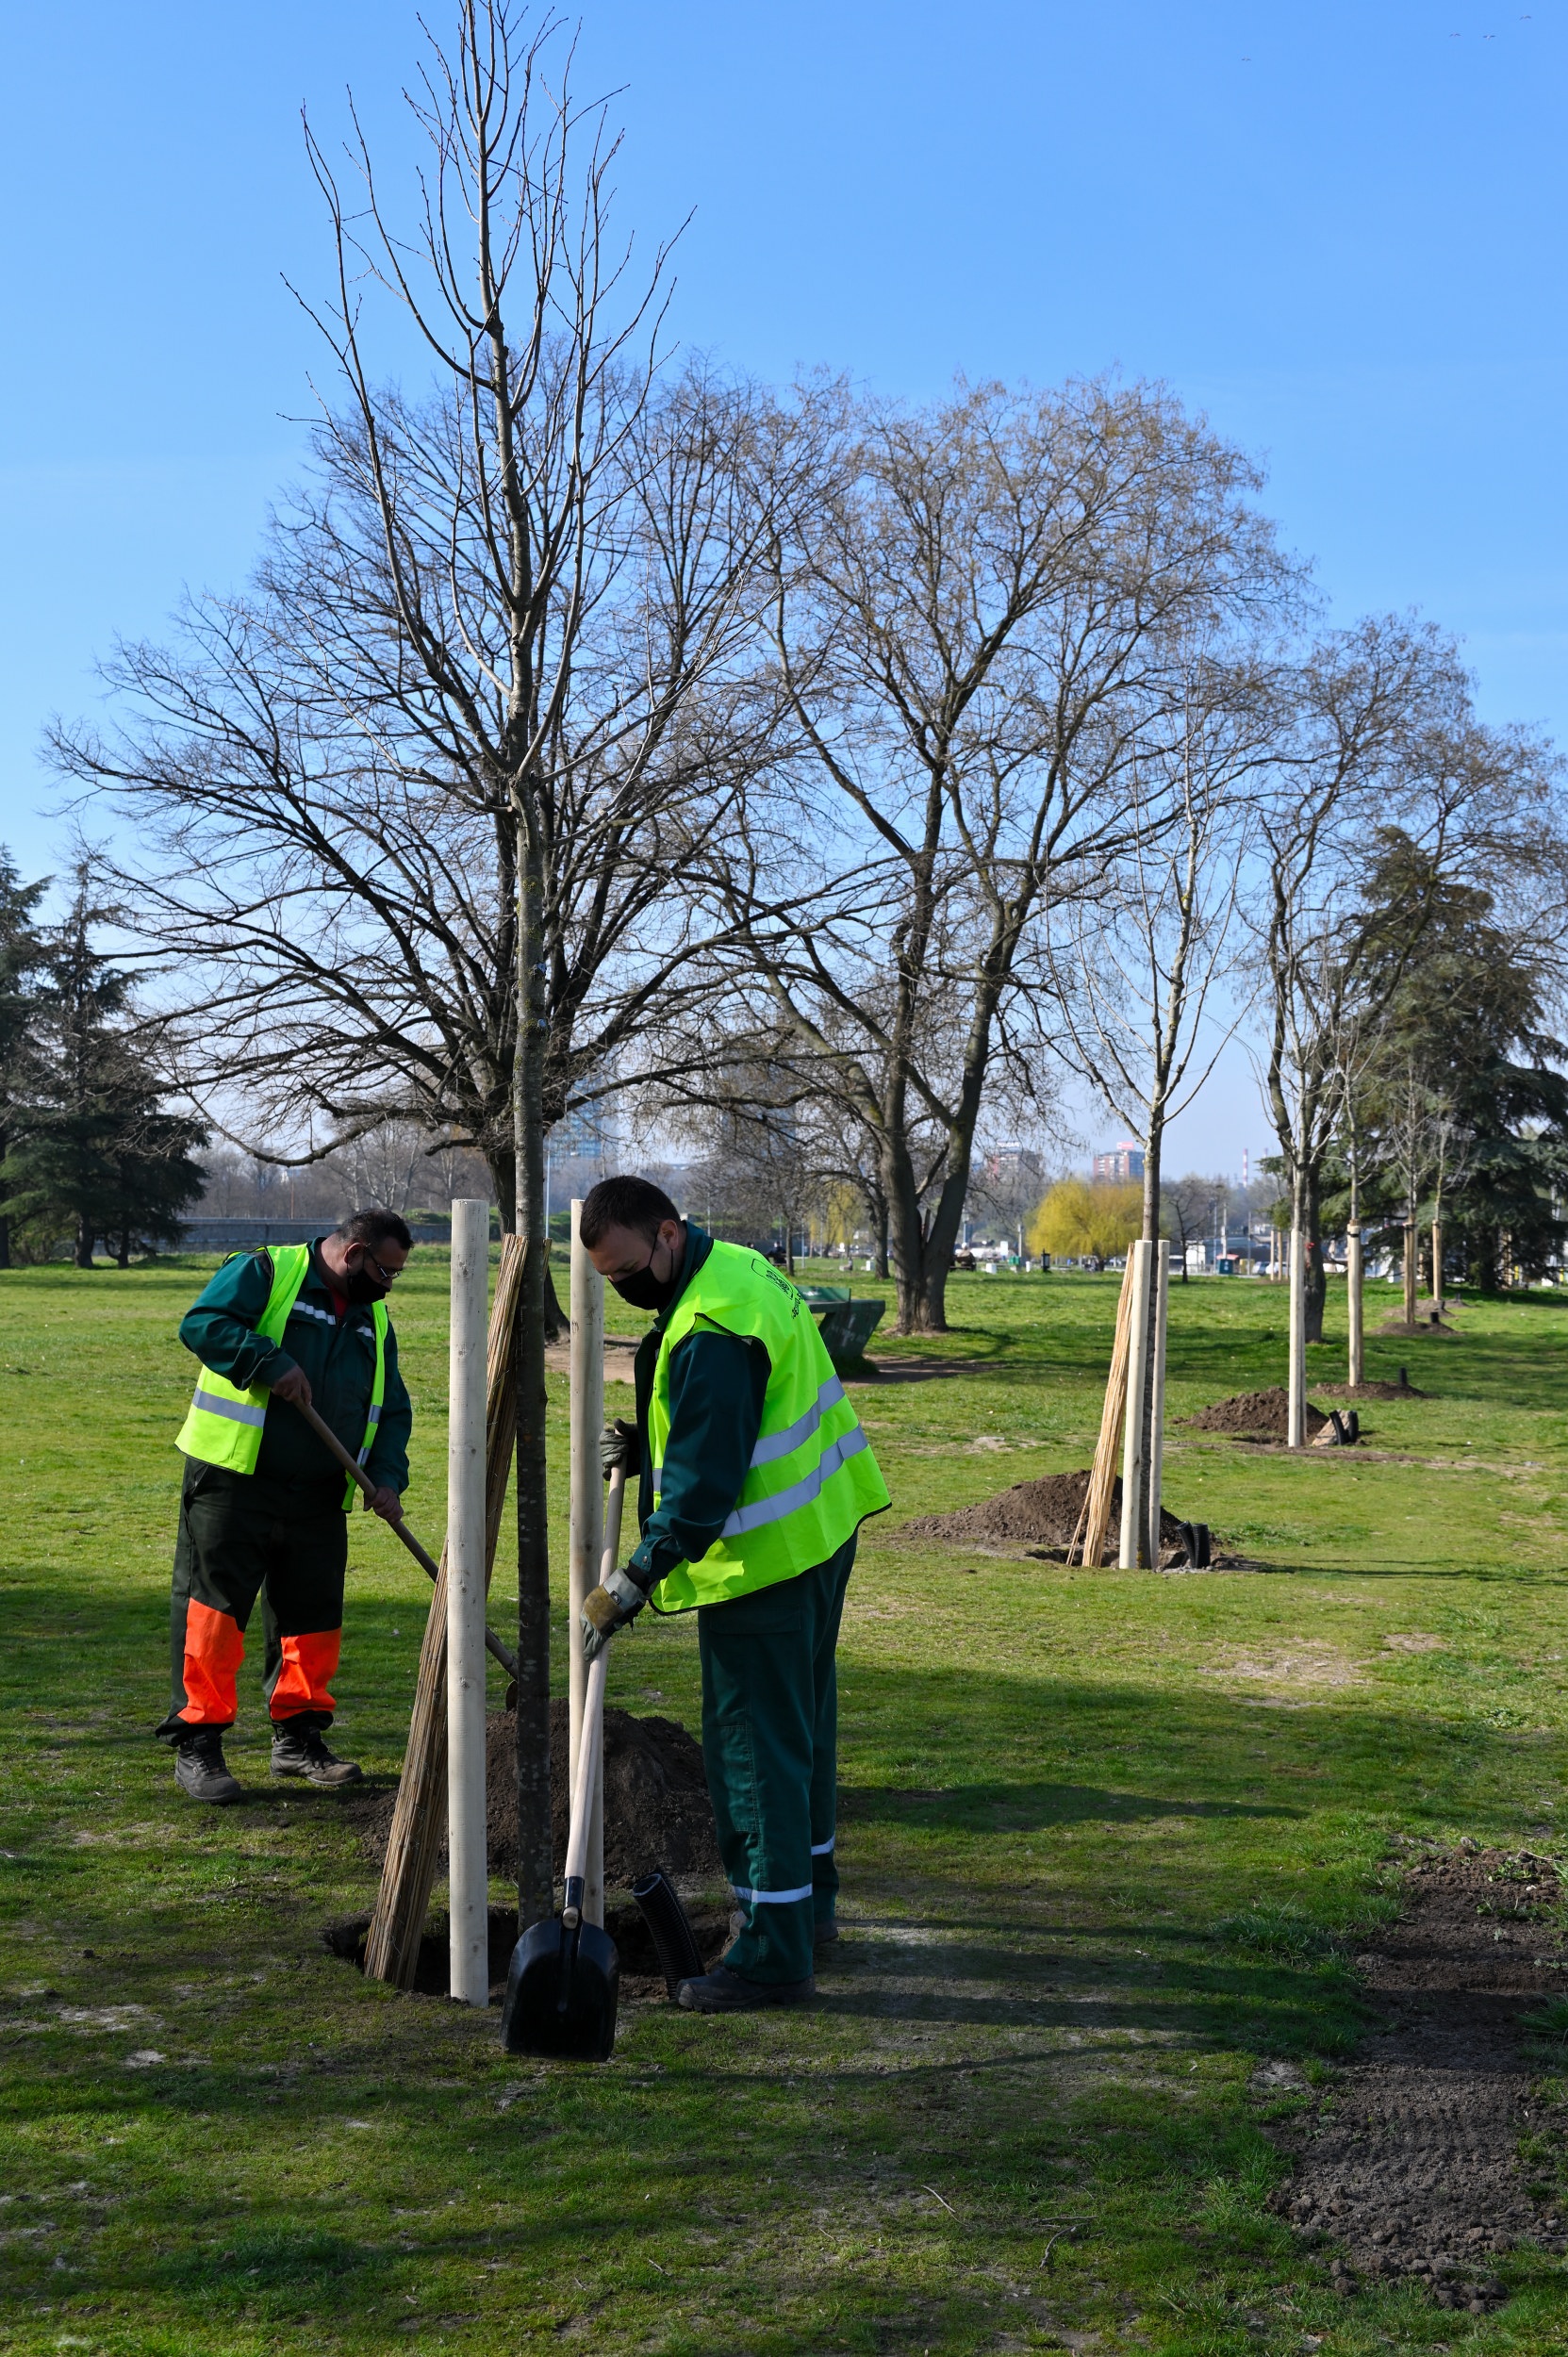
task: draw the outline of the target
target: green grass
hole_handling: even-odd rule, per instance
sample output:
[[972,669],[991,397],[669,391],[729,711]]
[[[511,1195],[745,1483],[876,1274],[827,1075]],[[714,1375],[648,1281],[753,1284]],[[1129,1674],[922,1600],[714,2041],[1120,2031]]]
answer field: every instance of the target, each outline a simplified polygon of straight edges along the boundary
[[[1372,1342],[1370,1374],[1410,1373],[1432,1396],[1363,1409],[1369,1451],[1287,1459],[1171,1427],[1166,1501],[1269,1569],[1204,1578],[1077,1572],[900,1542],[900,1523],[1088,1459],[1118,1280],[1077,1276],[955,1278],[952,1335],[894,1351],[949,1373],[856,1393],[897,1501],[864,1541],[841,1649],[844,1913],[852,1935],[813,2013],[717,2021],[633,2008],[603,2069],[521,2065],[501,2054],[494,2019],[365,1985],[320,1946],[322,1924],[371,1903],[373,1876],[332,1796],[269,1786],[252,1663],[231,1758],[256,1797],[224,1814],[185,1805],[149,1732],[165,1705],[167,1579],[188,1361],[173,1329],[207,1262],[127,1271],[24,1271],[0,1277],[0,1441],[3,1478],[0,2349],[218,2357],[325,2349],[647,2350],[673,2357],[1077,2349],[1209,2352],[1568,2348],[1560,2263],[1524,2252],[1503,2270],[1515,2297],[1487,2320],[1437,2313],[1408,2289],[1341,2299],[1264,2204],[1280,2168],[1263,2128],[1294,2105],[1334,2100],[1335,2068],[1362,2035],[1354,1944],[1386,1912],[1397,1836],[1457,1837],[1560,1851],[1568,1636],[1568,1304],[1543,1295],[1461,1310],[1461,1342]],[[427,1591],[385,1532],[356,1517],[340,1696],[343,1748],[384,1779],[399,1762]],[[1263,1284],[1207,1280],[1171,1293],[1171,1414],[1281,1377],[1285,1301]],[[442,1524],[445,1255],[421,1249],[396,1310],[418,1420],[410,1521],[433,1543]],[[613,1700],[698,1722],[695,1630],[680,1622],[637,1627],[612,1664]],[[1295,2057],[1309,2092],[1253,2083],[1267,2056]],[[1537,2025],[1543,2072],[1561,2068],[1558,2006]],[[1560,2139],[1537,2122],[1531,2169],[1561,2173]],[[552,1379],[556,1464],[564,1461],[565,1388]],[[1343,1374],[1342,1347],[1312,1354],[1321,1380]]]

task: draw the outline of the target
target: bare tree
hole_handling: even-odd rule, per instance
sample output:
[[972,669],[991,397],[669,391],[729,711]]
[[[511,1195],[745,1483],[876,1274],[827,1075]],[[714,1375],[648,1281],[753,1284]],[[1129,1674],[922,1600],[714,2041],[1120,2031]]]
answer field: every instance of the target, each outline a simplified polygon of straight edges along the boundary
[[[1276,784],[1260,812],[1257,931],[1268,1009],[1263,1082],[1290,1194],[1292,1246],[1291,1438],[1304,1444],[1305,1347],[1321,1337],[1326,1286],[1320,1233],[1323,1168],[1343,1113],[1345,1040],[1370,1040],[1397,989],[1450,862],[1493,854],[1505,840],[1524,835],[1548,791],[1549,766],[1540,748],[1518,733],[1483,729],[1471,711],[1469,682],[1452,644],[1431,628],[1375,619],[1324,640],[1298,671],[1296,725],[1281,744]],[[1406,863],[1403,882],[1369,907],[1362,897],[1368,844],[1389,826],[1401,829],[1419,856]]]
[[[1036,1049],[1039,1004],[1026,971],[1032,931],[1054,898],[1098,877],[1125,833],[1133,792],[1122,712],[1164,678],[1180,637],[1273,586],[1279,569],[1267,531],[1247,504],[1255,479],[1243,460],[1158,390],[1089,384],[1049,395],[969,387],[927,412],[879,402],[850,409],[837,390],[802,397],[805,425],[837,453],[833,496],[804,512],[801,529],[781,538],[775,653],[801,741],[787,782],[748,811],[745,867],[733,864],[730,913],[749,915],[748,984],[807,1052],[838,1065],[841,1088],[874,1147],[889,1212],[900,1331],[945,1327],[945,1283],[969,1183],[974,1140],[995,1053]],[[780,915],[781,883],[809,868],[817,890]],[[920,1131],[939,1141],[935,1162],[921,1173]]]
[[[313,131],[306,141],[336,243],[335,298],[312,309],[347,393],[322,409],[312,475],[278,520],[254,597],[195,607],[180,652],[127,650],[115,675],[135,708],[119,744],[62,740],[66,766],[115,793],[152,837],[139,895],[156,948],[176,943],[206,979],[172,1029],[191,1091],[210,1096],[242,1071],[253,1107],[275,1136],[279,1105],[305,1109],[308,1136],[288,1142],[290,1160],[399,1113],[481,1148],[503,1210],[526,1239],[519,1423],[520,1900],[526,1918],[549,1907],[547,1508],[544,1450],[545,1133],[570,1096],[612,1084],[624,1045],[678,1003],[691,945],[691,899],[675,887],[718,823],[753,724],[739,673],[755,619],[745,590],[770,525],[755,512],[751,399],[693,369],[668,387],[657,380],[663,248],[641,273],[611,236],[609,178],[617,147],[601,107],[576,104],[560,19],[532,17],[516,0],[460,0],[454,42],[432,50],[408,105],[431,149],[411,237],[397,224],[355,124],[353,201]],[[374,354],[378,297],[398,307],[434,367],[435,390],[419,402],[383,382]]]

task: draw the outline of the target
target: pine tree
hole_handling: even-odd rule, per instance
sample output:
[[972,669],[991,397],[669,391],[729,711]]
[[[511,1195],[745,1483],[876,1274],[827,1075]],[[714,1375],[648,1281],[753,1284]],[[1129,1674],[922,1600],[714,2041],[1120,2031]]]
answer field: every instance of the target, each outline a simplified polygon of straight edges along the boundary
[[97,1240],[107,1239],[124,1267],[134,1244],[176,1241],[180,1211],[202,1194],[206,1173],[190,1156],[208,1135],[199,1121],[161,1111],[157,1075],[136,1040],[130,1007],[130,980],[92,945],[92,930],[110,914],[93,905],[90,873],[83,869],[69,915],[53,936],[47,981],[34,1003],[39,1087],[19,1119],[20,1139],[8,1155],[6,1210],[48,1241],[69,1233],[76,1267],[91,1268]]
[[0,1268],[11,1267],[11,1223],[7,1207],[8,1162],[28,1106],[39,1094],[41,1073],[37,1034],[40,989],[50,965],[50,948],[33,919],[47,882],[24,884],[9,853],[0,848]]

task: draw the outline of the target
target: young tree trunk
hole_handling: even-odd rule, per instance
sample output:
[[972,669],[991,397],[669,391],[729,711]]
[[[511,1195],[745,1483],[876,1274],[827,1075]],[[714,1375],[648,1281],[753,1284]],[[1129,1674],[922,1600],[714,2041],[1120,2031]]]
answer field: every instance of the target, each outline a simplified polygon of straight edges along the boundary
[[1444,1307],[1444,1229],[1441,1218],[1434,1218],[1431,1228],[1430,1251],[1432,1277],[1431,1298],[1440,1314]]
[[128,1269],[130,1261],[130,1234],[128,1228],[122,1228],[117,1254],[117,1266],[123,1270]]
[[1315,1166],[1303,1174],[1301,1203],[1304,1269],[1303,1273],[1304,1339],[1307,1343],[1322,1342],[1327,1282],[1320,1234],[1320,1175]]
[[1407,1218],[1403,1232],[1403,1314],[1406,1327],[1414,1327],[1416,1320],[1417,1290],[1417,1257],[1418,1232],[1413,1222]]
[[546,1448],[545,1330],[548,1245],[544,1224],[545,1143],[543,1092],[547,1014],[544,960],[544,875],[536,829],[519,814],[518,1041],[515,1087],[516,1230],[523,1238],[524,1261],[518,1343],[516,1486],[518,1542],[518,1681],[516,1751],[520,1925],[549,1917],[553,1907],[549,1717],[550,1660],[549,1517]]
[[74,1265],[79,1269],[91,1269],[93,1262],[94,1233],[84,1214],[78,1221],[74,1251]]

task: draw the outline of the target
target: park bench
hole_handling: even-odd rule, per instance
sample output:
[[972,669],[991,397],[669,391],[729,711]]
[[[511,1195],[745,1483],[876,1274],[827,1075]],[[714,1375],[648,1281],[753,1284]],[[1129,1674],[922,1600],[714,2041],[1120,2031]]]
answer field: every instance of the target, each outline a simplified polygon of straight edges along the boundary
[[885,1303],[871,1298],[853,1299],[850,1288],[826,1285],[801,1286],[802,1296],[817,1317],[823,1342],[835,1371],[840,1373],[862,1359],[867,1343],[884,1314]]

